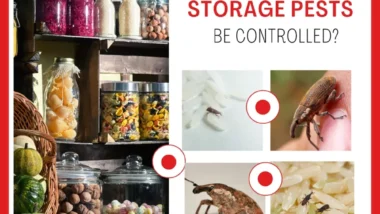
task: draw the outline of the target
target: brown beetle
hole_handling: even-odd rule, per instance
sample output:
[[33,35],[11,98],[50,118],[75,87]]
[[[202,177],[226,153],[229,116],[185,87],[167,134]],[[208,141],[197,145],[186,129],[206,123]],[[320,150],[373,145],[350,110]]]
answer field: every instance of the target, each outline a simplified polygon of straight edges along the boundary
[[204,192],[208,194],[213,200],[202,200],[199,205],[195,213],[195,214],[199,213],[200,209],[203,205],[207,205],[207,210],[206,208],[205,214],[207,214],[211,206],[219,207],[218,212],[220,214],[263,214],[261,209],[254,200],[244,193],[226,185],[217,183],[211,184],[202,185],[198,185],[195,183],[185,178],[185,180],[193,184],[194,186],[193,193],[198,194]]
[[315,132],[316,132],[320,140],[323,142],[323,138],[320,134],[319,124],[313,119],[315,115],[321,116],[325,116],[327,115],[334,119],[342,119],[348,115],[344,115],[337,117],[335,117],[330,113],[328,111],[320,112],[325,105],[332,101],[338,101],[344,96],[344,92],[337,96],[336,88],[336,79],[331,76],[326,76],[317,81],[306,93],[304,96],[295,112],[291,125],[290,130],[290,135],[293,139],[295,136],[295,130],[297,126],[305,126],[304,124],[306,123],[306,133],[309,141],[318,151],[319,149],[311,140],[310,127],[310,123],[313,123]]
[[211,107],[209,107],[206,109],[207,113],[211,113],[216,115],[217,116],[222,115],[221,112],[220,112],[217,110]]
[[326,204],[324,205],[318,209],[317,210],[316,212],[319,213],[321,213],[331,208],[328,206],[330,205]]

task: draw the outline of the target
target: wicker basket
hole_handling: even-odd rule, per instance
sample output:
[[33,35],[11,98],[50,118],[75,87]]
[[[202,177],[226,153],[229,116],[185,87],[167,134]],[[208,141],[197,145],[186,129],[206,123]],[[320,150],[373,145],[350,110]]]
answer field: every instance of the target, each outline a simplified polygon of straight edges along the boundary
[[56,169],[56,144],[54,138],[50,136],[46,125],[43,120],[43,118],[32,102],[20,93],[14,92],[14,136],[22,135],[26,135],[30,137],[34,140],[37,149],[43,159],[43,168],[40,174],[46,179],[47,187],[44,204],[42,208],[41,212],[47,214],[57,214],[59,202],[58,199],[58,181]]

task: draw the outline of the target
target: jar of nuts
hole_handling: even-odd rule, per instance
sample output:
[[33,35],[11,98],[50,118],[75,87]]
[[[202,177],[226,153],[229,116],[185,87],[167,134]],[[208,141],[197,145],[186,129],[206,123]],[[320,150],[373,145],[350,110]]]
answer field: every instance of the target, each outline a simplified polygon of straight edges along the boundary
[[73,58],[64,58],[58,57],[54,59],[54,64],[46,71],[51,76],[45,89],[44,98],[46,102],[45,111],[46,124],[51,135],[56,139],[74,141],[77,135],[77,127],[79,116],[79,88],[75,76],[79,76],[79,68],[75,66]]
[[57,171],[59,186],[59,208],[58,213],[61,214],[65,213],[76,214],[100,214],[103,206],[102,197],[102,184],[99,178],[101,171],[79,163],[79,155],[73,152],[67,152],[62,155],[62,161],[57,163]]
[[164,40],[168,39],[169,35],[169,7],[168,0],[140,0],[141,16],[141,35],[143,39],[158,40]]

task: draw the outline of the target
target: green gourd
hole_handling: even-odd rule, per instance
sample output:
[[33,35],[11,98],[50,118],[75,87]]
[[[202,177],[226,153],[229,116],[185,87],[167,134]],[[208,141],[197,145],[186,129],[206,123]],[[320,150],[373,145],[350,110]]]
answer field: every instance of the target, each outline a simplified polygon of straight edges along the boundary
[[28,143],[26,143],[24,148],[20,148],[15,150],[14,153],[14,173],[17,175],[26,175],[35,176],[37,175],[41,172],[43,163],[41,156],[36,150],[28,148]]
[[14,181],[14,209],[15,213],[37,213],[41,208],[44,202],[44,191],[42,186],[40,182],[32,177],[27,175],[21,175],[19,176],[15,176]]

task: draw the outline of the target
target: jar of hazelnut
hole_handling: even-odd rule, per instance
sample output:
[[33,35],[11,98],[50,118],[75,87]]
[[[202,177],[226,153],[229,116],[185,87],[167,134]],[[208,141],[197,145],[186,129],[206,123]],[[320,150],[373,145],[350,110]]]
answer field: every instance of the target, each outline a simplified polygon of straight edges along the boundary
[[99,178],[101,171],[79,163],[79,155],[73,152],[67,152],[62,155],[62,161],[57,163],[57,171],[59,187],[59,213],[67,213],[90,214],[100,214],[103,206],[102,197],[102,184]]
[[157,40],[164,40],[168,39],[169,35],[169,5],[168,0],[141,0],[140,5],[145,5],[141,7],[141,16],[144,17],[144,21],[142,21],[142,27],[141,34],[144,39]]

